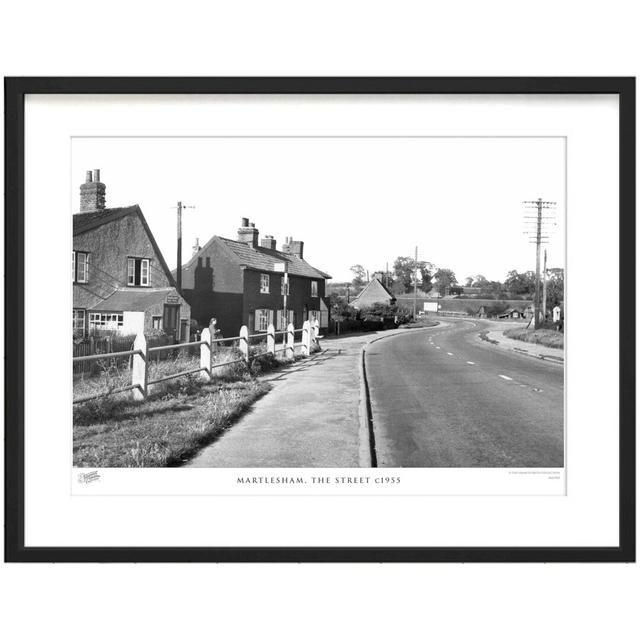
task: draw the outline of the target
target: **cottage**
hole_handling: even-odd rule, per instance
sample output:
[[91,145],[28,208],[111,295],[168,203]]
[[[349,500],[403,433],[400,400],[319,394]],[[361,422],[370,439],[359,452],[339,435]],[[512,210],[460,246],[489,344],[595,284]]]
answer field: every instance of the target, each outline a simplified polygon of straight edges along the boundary
[[351,302],[351,306],[357,309],[361,309],[369,307],[377,303],[390,305],[396,303],[396,298],[378,278],[374,277],[355,298]]
[[73,331],[76,336],[84,336],[92,332],[111,331],[128,335],[142,332],[161,331],[179,340],[189,340],[190,307],[176,289],[176,285],[139,206],[105,208],[106,187],[100,180],[100,170],[87,171],[86,181],[81,187],[81,199],[80,212],[73,215],[72,281],[73,285]]
[[[288,237],[280,250],[276,250],[276,240],[267,234],[259,243],[259,230],[244,217],[236,240],[214,235],[202,248],[197,242],[192,257],[182,268],[182,293],[191,306],[192,317],[202,326],[207,326],[213,316],[224,336],[238,335],[241,325],[247,325],[250,333],[264,332],[272,322],[277,330],[283,330],[289,322],[299,329],[305,320],[318,320],[322,329],[329,326],[329,312],[325,292],[326,281],[331,276],[306,262],[303,257],[304,243]],[[285,292],[286,296],[286,319],[285,314]]]

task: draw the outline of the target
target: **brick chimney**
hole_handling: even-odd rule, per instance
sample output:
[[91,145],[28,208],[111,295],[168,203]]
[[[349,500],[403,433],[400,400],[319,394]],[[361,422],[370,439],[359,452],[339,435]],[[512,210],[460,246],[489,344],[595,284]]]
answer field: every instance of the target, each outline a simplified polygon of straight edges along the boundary
[[299,241],[293,240],[293,237],[286,237],[282,249],[283,252],[292,254],[302,259],[303,257],[303,253],[304,241]]
[[276,241],[272,235],[267,235],[261,240],[260,245],[261,247],[273,250],[277,249],[276,248]]
[[238,230],[238,241],[246,243],[253,248],[257,248],[259,231],[255,227],[255,223],[250,223],[248,218],[242,218],[242,226]]
[[104,183],[100,182],[100,169],[94,169],[93,175],[91,171],[86,172],[86,182],[80,186],[80,213],[97,211],[105,209],[105,199],[106,187]]

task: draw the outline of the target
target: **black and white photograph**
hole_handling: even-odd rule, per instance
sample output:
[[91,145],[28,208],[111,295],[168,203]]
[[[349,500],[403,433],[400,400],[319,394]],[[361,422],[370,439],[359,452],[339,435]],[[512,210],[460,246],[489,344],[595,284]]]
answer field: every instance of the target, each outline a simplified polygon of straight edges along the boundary
[[561,136],[348,136],[88,137],[72,139],[69,184],[72,223],[73,465],[77,468],[166,467],[197,468],[504,468],[562,470],[565,465],[564,375],[565,357],[565,238],[566,138]]

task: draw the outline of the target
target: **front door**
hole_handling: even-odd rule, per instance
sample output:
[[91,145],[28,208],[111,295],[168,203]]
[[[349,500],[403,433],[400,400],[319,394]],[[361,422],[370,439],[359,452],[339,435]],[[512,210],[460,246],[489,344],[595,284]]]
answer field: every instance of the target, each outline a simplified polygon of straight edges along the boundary
[[167,335],[172,335],[176,341],[179,337],[178,332],[179,325],[178,324],[180,305],[165,304],[163,314],[163,329]]

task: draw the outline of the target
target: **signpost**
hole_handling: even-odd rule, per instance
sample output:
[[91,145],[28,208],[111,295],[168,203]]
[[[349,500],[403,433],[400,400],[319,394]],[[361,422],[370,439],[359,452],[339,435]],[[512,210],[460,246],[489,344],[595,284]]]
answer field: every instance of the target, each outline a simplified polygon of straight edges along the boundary
[[[288,324],[287,306],[289,289],[288,274],[288,262],[274,263],[274,271],[283,273],[283,286],[282,290],[283,300],[283,304],[282,325],[281,330],[285,330],[289,323]],[[283,346],[286,346],[287,333],[283,334]]]

